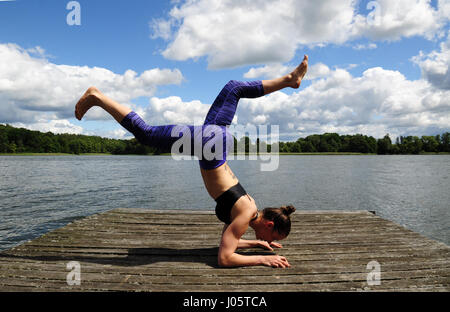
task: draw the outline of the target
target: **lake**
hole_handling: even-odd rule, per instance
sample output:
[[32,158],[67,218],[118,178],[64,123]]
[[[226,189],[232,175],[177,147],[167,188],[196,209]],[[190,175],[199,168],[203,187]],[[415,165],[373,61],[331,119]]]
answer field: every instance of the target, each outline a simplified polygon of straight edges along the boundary
[[[197,161],[176,161],[168,156],[0,156],[0,250],[7,249],[65,225],[76,219],[115,208],[214,210],[215,202],[207,193],[203,185]],[[384,218],[395,222],[424,235],[450,245],[449,209],[450,205],[450,155],[408,155],[328,156],[280,156],[279,169],[269,172],[261,172],[259,160],[230,160],[230,166],[248,193],[254,197],[259,208],[292,204],[299,210],[369,210]]]

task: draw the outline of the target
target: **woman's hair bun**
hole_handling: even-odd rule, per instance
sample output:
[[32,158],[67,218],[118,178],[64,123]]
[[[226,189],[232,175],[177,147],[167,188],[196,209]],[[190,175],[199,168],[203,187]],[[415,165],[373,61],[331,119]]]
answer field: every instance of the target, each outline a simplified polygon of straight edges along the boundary
[[287,206],[284,206],[280,207],[283,213],[284,214],[288,216],[297,210],[296,209],[294,206],[290,205]]

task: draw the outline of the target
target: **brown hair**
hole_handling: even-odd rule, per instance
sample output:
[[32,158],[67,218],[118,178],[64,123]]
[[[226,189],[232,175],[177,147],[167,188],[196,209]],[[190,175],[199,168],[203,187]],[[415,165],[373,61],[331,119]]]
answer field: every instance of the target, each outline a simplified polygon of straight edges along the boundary
[[263,209],[262,214],[263,212],[263,218],[270,221],[274,221],[274,230],[277,230],[279,234],[286,236],[290,233],[291,225],[290,214],[296,211],[295,206],[289,205],[287,206],[282,206],[278,208],[268,207]]

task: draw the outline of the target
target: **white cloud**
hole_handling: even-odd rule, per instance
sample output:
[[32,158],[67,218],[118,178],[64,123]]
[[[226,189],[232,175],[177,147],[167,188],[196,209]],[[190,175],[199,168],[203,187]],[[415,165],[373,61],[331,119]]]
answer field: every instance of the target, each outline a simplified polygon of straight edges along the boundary
[[72,124],[69,120],[63,119],[50,120],[46,119],[41,119],[36,122],[29,124],[25,124],[20,122],[10,124],[13,126],[21,128],[26,128],[30,130],[45,132],[51,132],[56,134],[61,133],[77,134],[81,134],[84,132],[82,127]]
[[422,71],[422,76],[437,88],[446,90],[450,90],[450,31],[446,42],[440,43],[440,51],[434,51],[426,55],[421,51],[419,55],[412,58],[412,61],[419,65]]
[[251,79],[263,77],[267,79],[271,79],[285,75],[293,70],[294,68],[293,66],[289,67],[279,63],[275,64],[272,64],[261,67],[254,68],[250,68],[249,71],[244,74],[244,78]]
[[281,136],[295,138],[315,133],[336,132],[343,134],[350,134],[361,133],[378,137],[383,137],[387,132],[394,136],[415,133],[419,135],[430,133],[447,131],[450,124],[450,91],[437,91],[425,80],[410,81],[399,72],[376,67],[368,69],[359,77],[354,77],[345,70],[341,69],[332,70],[327,77],[313,81],[309,87],[288,95],[282,92],[278,92],[256,99],[241,99],[237,113],[240,124],[276,124],[280,125]]
[[307,79],[311,80],[328,76],[331,72],[330,68],[326,65],[322,63],[317,63],[313,65],[308,67],[308,71],[305,77],[305,79]]
[[[241,99],[234,119],[242,125],[250,124],[254,125],[265,124],[280,125],[281,139],[293,139],[315,133],[336,132],[340,134],[353,134],[360,133],[380,138],[389,133],[393,139],[399,135],[420,135],[441,133],[449,130],[450,120],[450,90],[437,89],[425,79],[411,81],[398,71],[388,70],[378,67],[368,69],[360,76],[354,77],[347,70],[339,68],[331,70],[326,65],[318,63],[316,67],[319,73],[322,66],[325,70],[312,81],[310,85],[291,94],[276,92],[266,96],[254,99]],[[151,125],[171,124],[202,124],[211,105],[196,101],[184,102],[181,97],[172,96],[165,98],[152,97],[147,108],[138,113]]]
[[403,37],[422,36],[428,39],[432,39],[436,36],[442,36],[442,31],[449,18],[446,12],[449,0],[439,1],[438,8],[434,9],[429,0],[376,0],[377,6],[369,8],[368,15],[359,14],[355,16],[354,31],[354,36],[369,38],[373,40],[397,40]]
[[[349,31],[347,25],[351,23],[353,11],[351,0],[341,1],[322,1],[318,3],[307,1],[267,1],[261,0],[239,1],[201,0],[199,1],[188,1],[180,6],[176,6],[170,11],[168,19],[164,20],[159,19],[152,22],[153,37],[171,38],[171,41],[163,53],[166,58],[178,60],[207,56],[210,68],[232,67],[247,64],[278,62],[284,62],[292,59],[298,44],[320,43],[325,41],[343,42],[347,36],[336,32],[336,28],[343,32]],[[167,35],[167,25],[171,25],[177,30],[171,29],[172,33]]]
[[149,124],[156,125],[172,124],[199,125],[203,124],[210,107],[210,104],[204,104],[199,101],[183,102],[181,98],[177,96],[172,96],[165,98],[152,97],[149,102],[149,106],[147,108],[142,114],[143,116]]
[[353,49],[358,50],[370,50],[378,48],[376,47],[378,46],[374,43],[369,43],[367,44],[355,44],[357,45],[353,46]]
[[446,20],[444,19],[450,20],[450,1],[448,0],[438,0],[439,16],[441,20]]
[[[127,70],[123,75],[115,73],[105,68],[80,66],[57,65],[50,62],[45,58],[45,52],[40,46],[30,50],[26,50],[15,44],[0,44],[0,123],[20,123],[33,125],[45,131],[41,119],[48,119],[48,112],[53,113],[52,121],[48,124],[46,129],[57,130],[56,124],[66,122],[68,118],[73,118],[75,104],[87,88],[92,85],[99,87],[103,92],[117,101],[131,106],[130,101],[134,98],[142,96],[152,96],[159,85],[174,84],[181,83],[183,76],[177,68],[173,70],[156,68],[145,71],[139,75],[131,70]],[[86,114],[86,119],[111,119],[105,113],[100,110],[93,109]],[[77,131],[80,129],[67,126],[68,131]],[[29,53],[38,54],[38,57],[34,57]]]
[[[450,120],[450,90],[448,82],[450,63],[450,39],[446,42],[442,43],[439,51],[434,51],[428,54],[421,54],[413,59],[422,69],[423,77],[417,80],[409,80],[400,72],[376,67],[367,69],[359,76],[352,76],[347,69],[338,68],[330,69],[326,64],[318,63],[310,66],[307,76],[311,81],[309,86],[289,94],[278,92],[255,99],[241,99],[235,119],[241,124],[280,124],[281,137],[292,139],[315,133],[336,132],[343,134],[361,133],[379,138],[388,133],[392,136],[416,134],[420,135],[441,133],[449,130]],[[150,119],[157,124],[178,123],[192,123],[195,119],[197,124],[202,122],[210,106],[197,101],[185,102],[179,97],[171,97],[163,99],[153,97],[146,112]],[[274,64],[252,69],[245,74],[246,78],[268,77],[287,72],[292,69],[289,65]]]
[[[337,132],[341,134],[350,133],[362,133],[377,137],[381,137],[388,133],[395,135],[414,133],[425,134],[430,131],[447,131],[450,124],[450,91],[436,91],[426,80],[409,81],[400,72],[387,70],[378,67],[366,70],[361,77],[352,77],[347,71],[340,69],[333,70],[328,77],[313,81],[309,87],[289,95],[280,92],[256,99],[242,99],[240,104],[239,123],[256,122],[254,116],[263,115],[267,117],[266,123],[280,124],[280,131],[286,136],[298,137],[314,133]],[[301,129],[300,133],[292,129]]]
[[[252,68],[244,74],[244,78],[251,79],[260,78],[271,79],[284,76],[285,75],[292,72],[296,66],[285,65],[281,64],[272,64],[260,67]],[[317,64],[309,65],[307,76],[306,74],[305,79],[307,80],[311,80],[327,76],[331,72],[328,66],[322,63],[315,63]]]
[[172,20],[157,19],[150,21],[149,25],[152,30],[151,38],[153,39],[160,38],[167,40],[171,39],[172,34],[171,29],[173,27],[172,22]]
[[[372,40],[397,40],[403,37],[422,36],[429,39],[442,36],[444,27],[450,19],[449,0],[439,0],[438,9],[433,8],[429,0],[378,0],[376,9],[370,8],[361,12],[357,11],[358,1],[350,0],[337,1],[333,0],[315,1],[281,0],[267,1],[263,0],[241,1],[200,0],[196,1],[186,1],[182,4],[174,6],[166,19],[162,18],[151,21],[152,38],[160,37],[170,42],[162,53],[165,58],[182,61],[206,56],[209,68],[221,68],[241,66],[251,64],[265,64],[284,63],[292,59],[297,49],[303,46],[324,46],[331,43],[340,44],[362,38],[368,38]],[[271,65],[261,71],[271,72],[276,66]],[[358,48],[375,48],[374,43]],[[248,76],[255,75],[249,71]]]

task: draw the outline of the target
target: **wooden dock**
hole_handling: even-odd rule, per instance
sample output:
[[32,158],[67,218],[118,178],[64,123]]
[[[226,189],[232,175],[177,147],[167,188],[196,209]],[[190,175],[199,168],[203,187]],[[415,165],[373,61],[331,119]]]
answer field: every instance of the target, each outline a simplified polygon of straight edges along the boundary
[[[12,249],[0,253],[0,291],[93,291],[222,292],[242,292],[359,291],[450,291],[450,248],[444,244],[425,237],[369,212],[315,211],[294,212],[291,235],[282,242],[285,247],[274,251],[278,254],[286,256],[292,267],[288,269],[277,269],[266,267],[221,268],[217,266],[217,255],[222,225],[211,212],[195,211],[159,211],[128,209],[116,209],[111,211],[86,217]],[[248,249],[238,251],[244,254],[262,254],[271,252],[260,249]],[[244,238],[254,239],[253,232],[250,228]],[[71,266],[73,262],[80,264],[78,268]]]

